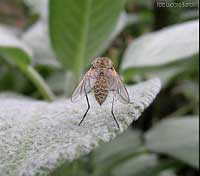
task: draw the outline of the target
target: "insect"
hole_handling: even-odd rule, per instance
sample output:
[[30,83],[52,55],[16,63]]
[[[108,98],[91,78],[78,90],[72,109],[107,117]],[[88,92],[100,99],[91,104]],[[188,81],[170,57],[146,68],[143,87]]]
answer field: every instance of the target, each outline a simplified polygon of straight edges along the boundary
[[109,58],[105,57],[98,57],[93,61],[91,66],[89,70],[86,73],[73,93],[71,99],[72,102],[75,102],[79,100],[85,96],[87,101],[87,109],[80,122],[79,127],[85,118],[90,108],[90,105],[88,97],[88,93],[92,92],[93,90],[94,94],[96,100],[100,106],[104,103],[110,91],[111,92],[113,93],[112,107],[111,112],[113,118],[116,123],[118,128],[119,128],[119,124],[115,116],[114,111],[114,103],[116,96],[118,96],[120,101],[124,103],[128,103],[130,102],[129,95],[126,88],[123,84],[118,74],[114,68],[112,62]]

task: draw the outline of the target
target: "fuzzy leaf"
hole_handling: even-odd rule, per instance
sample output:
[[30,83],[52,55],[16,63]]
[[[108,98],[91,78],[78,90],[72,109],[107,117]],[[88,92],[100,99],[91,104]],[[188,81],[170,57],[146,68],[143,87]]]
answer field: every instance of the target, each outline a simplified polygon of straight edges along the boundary
[[196,54],[199,52],[199,19],[194,21],[186,22],[182,24],[175,25],[161,30],[162,31],[153,32],[133,41],[128,48],[125,53],[123,62],[122,67],[124,70],[130,68],[138,67],[157,66],[170,63],[178,60],[187,58]]
[[108,97],[108,99],[102,107],[97,104],[93,96],[89,96],[90,102],[92,106],[86,118],[80,127],[78,125],[86,109],[86,102],[83,98],[79,103],[74,104],[69,100],[58,100],[52,103],[33,100],[21,97],[17,97],[0,94],[0,174],[9,176],[15,175],[36,175],[47,174],[59,166],[80,156],[89,152],[98,145],[100,141],[108,142],[115,137],[117,133],[124,131],[133,120],[137,119],[153,100],[161,88],[161,84],[159,79],[153,79],[146,82],[136,85],[128,87],[128,89],[131,99],[134,100],[134,104],[124,104],[116,101],[114,106],[116,118],[117,118],[120,124],[120,130],[118,130],[110,112],[111,108],[111,103],[112,97]]

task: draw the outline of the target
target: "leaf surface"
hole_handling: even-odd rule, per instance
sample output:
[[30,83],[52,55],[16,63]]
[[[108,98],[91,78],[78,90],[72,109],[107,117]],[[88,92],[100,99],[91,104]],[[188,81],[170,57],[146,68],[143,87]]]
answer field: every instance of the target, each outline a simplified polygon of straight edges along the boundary
[[131,122],[139,117],[146,107],[147,108],[159,92],[161,86],[159,79],[153,79],[128,88],[129,93],[132,100],[134,99],[134,104],[123,104],[120,102],[116,102],[114,106],[115,115],[120,125],[120,129],[119,131],[111,114],[111,105],[112,97],[109,97],[103,106],[101,107],[97,104],[92,95],[89,96],[90,102],[92,106],[87,116],[80,127],[78,125],[87,107],[85,99],[76,104],[71,103],[71,101],[63,99],[50,103],[34,100],[18,96],[4,94],[0,94],[0,173],[7,176],[16,175],[22,175],[47,174],[63,164],[67,161],[70,161],[83,155],[88,153],[93,149],[98,146],[100,141],[107,142],[114,138],[116,134],[125,130]]

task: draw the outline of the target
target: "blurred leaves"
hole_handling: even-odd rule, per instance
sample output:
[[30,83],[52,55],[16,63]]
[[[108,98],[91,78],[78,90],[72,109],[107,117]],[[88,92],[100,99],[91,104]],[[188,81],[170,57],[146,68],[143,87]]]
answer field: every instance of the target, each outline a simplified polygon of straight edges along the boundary
[[42,78],[38,73],[32,66],[31,64],[32,52],[27,46],[14,35],[12,33],[10,30],[4,27],[0,27],[0,55],[10,63],[15,65],[32,81],[38,89],[43,97],[47,100],[52,100],[54,96],[53,95],[53,94],[47,85]]
[[32,84],[29,84],[27,83],[28,81],[21,72],[20,72],[15,68],[7,63],[2,58],[1,60],[1,55],[0,58],[0,91],[9,91],[13,90],[17,92],[28,93],[32,92],[32,89],[29,87],[32,87]]
[[136,67],[125,71],[124,74],[126,81],[134,80],[135,81],[140,81],[144,79],[148,79],[152,77],[158,77],[162,80],[163,86],[163,87],[167,87],[171,85],[176,81],[182,81],[186,79],[190,79],[195,81],[198,79],[199,67],[199,55],[195,55],[195,56],[181,60],[175,61],[174,62],[159,66],[158,66]]
[[[166,159],[158,159],[155,153],[159,153],[166,154],[178,159],[191,165],[194,167],[198,168],[199,160],[198,141],[199,121],[198,117],[194,116],[195,117],[184,117],[176,118],[165,120],[158,124],[152,129],[146,132],[144,140],[140,132],[135,133],[136,131],[130,131],[125,134],[118,137],[113,143],[105,144],[106,147],[103,146],[95,152],[95,156],[98,157],[98,150],[104,152],[101,152],[105,159],[106,152],[108,152],[106,160],[102,160],[102,162],[97,164],[102,166],[103,165],[107,166],[110,170],[106,170],[112,175],[116,176],[121,175],[132,176],[136,175],[155,176],[162,174],[167,169],[179,168],[182,165],[177,161]],[[132,139],[137,136],[136,145],[137,146],[138,141],[140,141],[140,147],[133,147],[132,148],[132,154],[126,155],[130,157],[127,157],[122,159],[120,153],[125,153],[131,150],[128,148],[132,146],[130,142],[134,141],[130,140],[132,135]],[[119,148],[118,155],[116,151],[115,157],[111,155],[112,151],[111,149],[115,150],[116,147]],[[109,164],[108,166],[108,160],[113,162],[113,165]],[[146,148],[144,147],[144,143],[148,147]],[[127,140],[125,136],[129,136]],[[109,175],[106,171],[105,175]],[[118,160],[118,162],[115,161]]]
[[[183,112],[185,107],[186,110],[191,109],[194,115],[195,114],[199,114],[199,84],[194,80],[186,80],[181,82],[173,89],[173,93],[174,95],[181,94],[188,100],[188,102],[185,106],[181,108]],[[181,111],[179,110],[178,110],[179,112]]]
[[196,116],[192,117],[188,117],[176,118],[164,120],[160,123],[154,127],[148,132],[146,133],[147,147],[152,151],[162,153],[171,156],[189,164],[194,167],[199,168],[199,138],[198,134],[199,130],[199,118]]
[[33,13],[35,13],[39,14],[42,19],[46,20],[48,17],[48,0],[24,0],[24,1],[29,7]]
[[20,67],[24,66],[22,65],[27,65],[31,63],[32,52],[24,43],[17,39],[17,38],[12,32],[12,31],[7,28],[3,26],[0,26],[0,52],[4,54],[8,55],[8,57],[12,60],[10,61]]
[[27,31],[23,33],[22,38],[23,42],[32,49],[33,53],[33,62],[34,64],[45,65],[55,67],[57,68],[60,67],[60,66],[56,59],[49,40],[48,31],[48,25],[45,21],[41,20],[39,21],[28,29]]
[[[128,160],[122,164],[118,167],[115,168],[112,172],[114,176],[120,176],[122,175],[131,176],[143,175],[148,176],[145,174],[141,172],[146,172],[148,169],[148,173],[149,172],[151,168],[155,166],[157,164],[157,160],[156,155],[151,155],[145,154],[147,155],[143,155],[136,158],[131,158],[133,159]],[[134,169],[133,167],[134,165]]]
[[105,165],[109,164],[109,161],[113,161],[114,159],[127,157],[128,156],[134,152],[140,150],[144,147],[142,140],[142,136],[141,131],[128,129],[127,131],[126,131],[117,138],[110,142],[109,145],[107,143],[100,145],[102,146],[95,151],[94,152],[94,162],[97,164],[103,162],[101,163],[105,163]]
[[124,57],[122,64],[122,69],[124,73],[126,81],[135,80],[140,80],[144,78],[148,78],[157,76],[161,78],[163,82],[164,86],[169,85],[169,83],[177,78],[179,79],[181,74],[183,73],[187,75],[198,74],[198,64],[199,60],[198,56],[199,48],[199,34],[198,29],[199,23],[196,19],[196,21],[192,21],[166,28],[160,31],[148,34],[140,38],[133,41],[125,52]]
[[145,154],[137,157],[132,158],[121,164],[115,168],[113,170],[111,175],[114,176],[123,176],[121,175],[130,176],[159,176],[161,172],[162,171],[171,166],[173,164],[163,162],[159,162],[157,155],[153,154]]
[[[199,159],[198,141],[199,121],[197,116],[188,117],[183,117],[167,119],[162,121],[143,135],[140,131],[133,130],[129,130],[119,136],[111,142],[103,144],[89,155],[87,157],[83,157],[75,161],[66,164],[60,168],[56,169],[53,173],[54,176],[61,176],[66,174],[66,173],[78,175],[85,175],[100,176],[104,175],[111,176],[119,176],[123,175],[130,176],[152,176],[175,175],[175,171],[180,168],[186,163],[198,169]],[[168,157],[158,157],[158,154],[164,154],[170,156],[175,159],[171,159]]]

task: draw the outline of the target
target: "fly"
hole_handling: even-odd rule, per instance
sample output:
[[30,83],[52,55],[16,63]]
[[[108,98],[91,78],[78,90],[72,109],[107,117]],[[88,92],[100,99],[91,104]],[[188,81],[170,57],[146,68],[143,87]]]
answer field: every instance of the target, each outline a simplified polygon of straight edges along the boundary
[[[79,124],[79,127],[85,118],[90,108],[90,102],[89,104],[88,93],[92,92],[93,90],[94,94],[96,100],[100,106],[104,103],[110,91],[114,92],[119,98],[123,103],[128,103],[130,102],[129,95],[126,88],[123,84],[118,74],[114,68],[112,62],[109,58],[105,57],[98,57],[93,61],[91,66],[90,68],[84,76],[77,87],[74,91],[71,98],[72,102],[75,102],[79,100],[84,96],[86,97],[87,103],[87,109],[82,118]],[[118,128],[119,128],[119,124],[115,116],[114,111],[114,106],[115,96],[113,96],[111,112],[113,118],[116,123]]]

